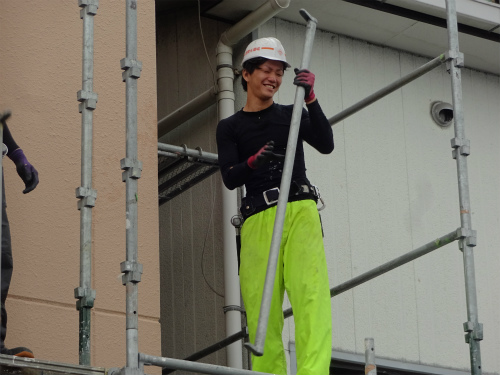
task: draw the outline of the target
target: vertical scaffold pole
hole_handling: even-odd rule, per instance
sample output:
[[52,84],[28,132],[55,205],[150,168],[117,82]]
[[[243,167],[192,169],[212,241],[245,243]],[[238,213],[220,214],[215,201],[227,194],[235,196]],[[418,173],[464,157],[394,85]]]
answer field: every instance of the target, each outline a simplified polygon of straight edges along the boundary
[[[3,128],[6,123],[6,120],[10,117],[11,113],[9,110],[4,112],[0,112],[0,147],[2,147],[0,158],[0,189],[4,190],[3,183],[4,183],[3,178]],[[2,224],[1,226],[3,211],[2,213],[3,208],[3,190],[0,194],[0,208],[2,208],[0,211],[0,239],[2,234]],[[1,279],[1,263],[2,265],[1,258],[1,248],[0,251],[0,281]],[[0,316],[0,325],[2,321],[1,313]],[[1,298],[1,290],[0,292],[0,300]]]
[[94,20],[98,7],[98,0],[77,0],[80,8],[80,17],[83,21],[82,73],[82,88],[77,94],[77,99],[80,103],[79,111],[82,115],[81,138],[81,186],[76,189],[76,196],[79,200],[77,205],[80,212],[80,285],[74,291],[75,298],[78,299],[76,306],[79,311],[79,364],[89,366],[91,362],[90,342],[91,322],[91,310],[94,304],[96,292],[91,289],[91,277],[92,209],[95,205],[97,194],[96,190],[92,189],[93,113],[96,107],[97,99],[97,94],[93,92],[93,68],[94,46]]
[[365,338],[365,375],[377,375],[377,370],[375,360],[374,338]]
[[[264,353],[264,347],[267,330],[274,284],[281,242],[292,175],[295,155],[300,125],[302,109],[304,101],[305,89],[297,85],[294,103],[282,177],[279,190],[280,192],[278,200],[269,256],[258,322],[254,344],[246,343],[245,345],[255,356],[262,356]],[[306,69],[309,67],[317,24],[317,19],[313,17],[305,10],[301,9],[300,14],[307,22],[303,54],[300,69]]]
[[470,351],[471,373],[475,375],[482,375],[480,348],[480,342],[483,337],[483,327],[478,321],[478,316],[474,261],[473,248],[476,244],[476,231],[472,231],[467,162],[467,157],[470,153],[470,142],[465,136],[463,109],[461,75],[461,69],[464,65],[463,54],[459,52],[458,32],[455,0],[446,0],[449,48],[447,59],[448,70],[451,76],[454,116],[454,125],[455,137],[450,141],[453,149],[453,158],[456,159],[460,208],[461,228],[461,237],[458,245],[463,254],[467,309],[468,321],[464,323],[465,339],[469,346]]
[[138,159],[137,150],[137,80],[141,75],[142,63],[137,60],[137,0],[126,0],[126,57],[120,61],[123,80],[126,84],[126,158],[121,159],[122,181],[126,183],[126,261],[122,262],[120,266],[123,274],[122,282],[126,287],[126,367],[122,373],[128,375],[144,373],[139,367],[138,344],[138,284],[141,280],[142,270],[142,264],[138,263],[138,180],[141,176],[142,164]]

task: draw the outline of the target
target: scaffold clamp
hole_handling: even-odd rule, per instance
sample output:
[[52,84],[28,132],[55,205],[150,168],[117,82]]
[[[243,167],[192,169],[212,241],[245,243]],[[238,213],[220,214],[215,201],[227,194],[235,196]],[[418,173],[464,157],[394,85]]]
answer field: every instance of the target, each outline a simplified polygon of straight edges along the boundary
[[79,7],[84,8],[86,7],[86,9],[82,9],[80,13],[80,18],[83,18],[83,12],[85,12],[90,15],[96,15],[98,7],[99,7],[99,0],[78,0],[78,3]]
[[453,61],[454,66],[458,68],[462,68],[465,66],[464,63],[464,54],[460,52],[450,50],[445,53],[445,58],[447,66],[447,70],[450,71],[451,69],[450,63]]
[[142,69],[142,62],[138,60],[134,60],[129,58],[124,58],[120,60],[120,65],[122,70],[125,70],[122,74],[122,79],[124,83],[128,77],[137,79],[140,78],[141,73]]
[[476,341],[480,341],[483,340],[483,324],[479,323],[477,323],[477,325],[470,321],[468,321],[463,324],[464,328],[465,333],[466,331],[465,337],[465,341],[466,343],[470,343],[471,338]]
[[457,231],[458,238],[463,239],[465,239],[465,244],[470,247],[475,247],[477,244],[477,232],[478,231],[465,228],[458,228]]
[[80,211],[82,207],[94,207],[95,205],[96,200],[97,196],[97,191],[93,189],[89,188],[82,187],[78,187],[75,192],[76,198],[78,198],[81,200],[77,202],[78,211],[79,209]]
[[470,155],[470,140],[466,139],[453,138],[452,140],[451,138],[451,146],[454,150],[452,152],[453,159],[456,159],[459,151],[460,155],[466,156]]
[[74,295],[76,299],[78,299],[76,306],[77,310],[79,310],[84,307],[91,308],[94,306],[94,301],[96,297],[96,291],[88,288],[78,287],[74,289]]
[[141,176],[142,167],[143,165],[141,161],[125,158],[120,160],[121,169],[125,171],[123,172],[122,177],[122,181],[125,182],[127,178],[128,177],[136,179],[139,179]]
[[137,283],[141,281],[141,277],[143,270],[143,265],[137,262],[125,261],[120,264],[120,269],[123,274],[122,279],[122,284],[125,285],[129,282],[135,282]]
[[80,102],[79,107],[79,112],[82,113],[84,108],[85,109],[95,110],[98,99],[98,97],[97,93],[92,92],[83,90],[79,90],[77,93],[77,100]]

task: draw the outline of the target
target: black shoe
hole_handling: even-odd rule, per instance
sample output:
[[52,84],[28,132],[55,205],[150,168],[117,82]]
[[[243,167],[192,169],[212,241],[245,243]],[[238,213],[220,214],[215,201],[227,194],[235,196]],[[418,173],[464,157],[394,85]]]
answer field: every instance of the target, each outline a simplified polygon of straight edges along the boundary
[[4,348],[0,348],[0,354],[4,354],[9,355],[21,357],[34,358],[33,352],[29,349],[24,347],[18,347],[10,349],[3,347]]

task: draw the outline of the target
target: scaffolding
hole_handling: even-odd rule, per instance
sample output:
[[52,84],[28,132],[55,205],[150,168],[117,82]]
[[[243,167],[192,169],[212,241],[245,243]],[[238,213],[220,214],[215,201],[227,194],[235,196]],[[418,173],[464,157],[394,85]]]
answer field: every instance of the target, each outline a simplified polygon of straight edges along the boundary
[[[476,231],[472,230],[467,167],[467,157],[470,152],[470,143],[465,136],[462,99],[461,70],[463,66],[463,55],[459,50],[455,0],[446,0],[449,50],[410,73],[360,101],[329,119],[332,126],[446,62],[451,79],[454,114],[454,127],[455,137],[451,140],[452,156],[456,160],[461,224],[459,228],[412,251],[371,270],[331,289],[331,297],[339,294],[455,241],[459,241],[459,247],[463,254],[468,321],[464,323],[465,339],[469,345],[471,370],[472,375],[482,374],[479,342],[483,339],[483,329],[478,320],[475,276],[474,269],[473,248],[476,244]],[[269,311],[265,307],[270,305],[277,258],[276,243],[278,248],[286,209],[286,199],[278,202],[276,219],[267,272],[255,345],[247,344],[248,348],[257,355],[262,355]],[[141,363],[175,369],[173,368],[212,374],[223,374],[225,370],[212,368],[211,365],[190,364],[184,361],[139,354]],[[293,132],[293,116],[281,187],[285,187],[280,197],[288,195],[286,187],[289,182],[286,178],[294,165],[286,162],[287,158],[295,152]],[[284,311],[285,318],[292,316],[293,312],[291,308]],[[233,374],[239,374],[241,370],[233,370]],[[306,36],[305,50],[309,47]],[[279,216],[280,208],[283,213]]]
[[[369,96],[329,119],[332,126],[397,89],[409,83],[445,62],[451,78],[454,114],[454,137],[451,141],[452,156],[456,160],[461,226],[437,239],[331,289],[332,297],[453,242],[457,241],[463,254],[468,320],[464,324],[465,338],[470,350],[471,374],[482,375],[480,349],[480,342],[483,336],[483,329],[478,319],[473,249],[476,244],[476,232],[472,229],[467,164],[467,157],[470,152],[470,141],[465,137],[461,82],[461,69],[464,65],[463,56],[459,49],[455,0],[446,0],[449,50],[411,73]],[[140,76],[142,65],[137,56],[137,1],[126,0],[126,57],[120,61],[126,88],[126,157],[121,160],[122,179],[126,184],[126,260],[121,263],[122,282],[126,287],[126,365],[122,368],[108,369],[108,375],[144,375],[144,365],[160,366],[165,369],[176,369],[209,374],[254,375],[260,373],[249,370],[192,362],[204,356],[198,355],[184,360],[152,356],[138,352],[138,284],[141,280],[142,266],[138,261],[137,216],[138,180],[141,176],[142,164],[137,158],[137,80]],[[83,22],[83,54],[82,87],[78,94],[82,116],[82,184],[76,191],[81,218],[81,250],[80,286],[75,289],[75,296],[78,300],[80,334],[79,355],[80,365],[74,373],[105,373],[101,368],[90,369],[90,310],[93,306],[96,292],[91,289],[91,209],[95,206],[96,191],[92,189],[92,115],[97,103],[97,94],[93,92],[93,19],[98,9],[98,0],[78,0]],[[159,164],[159,204],[166,202],[218,170],[217,155],[205,152],[200,149],[191,150],[186,147],[158,144]],[[213,345],[206,353],[247,336],[245,328],[240,332],[225,339],[222,344]],[[44,362],[16,358],[10,366],[37,368],[34,364],[39,364]],[[292,308],[283,311],[286,318],[293,316]],[[284,175],[291,171],[292,165],[285,163]],[[373,356],[367,354],[367,363],[374,364]],[[44,364],[49,368],[57,365],[52,362]],[[277,225],[282,225],[284,218],[282,214]],[[369,342],[366,348],[373,348],[373,342]],[[264,298],[270,298],[269,293],[264,293]],[[5,359],[0,355],[0,365]]]
[[78,5],[81,9],[79,17],[83,20],[82,57],[82,88],[77,94],[77,99],[80,103],[79,110],[82,116],[81,135],[81,186],[76,189],[76,196],[79,200],[77,208],[80,212],[80,285],[73,291],[77,300],[76,307],[79,312],[79,364],[90,366],[91,310],[94,304],[96,293],[91,287],[92,231],[92,208],[96,205],[97,191],[92,188],[93,117],[93,112],[96,108],[98,98],[97,93],[93,92],[93,68],[94,40],[94,20],[98,7],[98,0],[78,0]]

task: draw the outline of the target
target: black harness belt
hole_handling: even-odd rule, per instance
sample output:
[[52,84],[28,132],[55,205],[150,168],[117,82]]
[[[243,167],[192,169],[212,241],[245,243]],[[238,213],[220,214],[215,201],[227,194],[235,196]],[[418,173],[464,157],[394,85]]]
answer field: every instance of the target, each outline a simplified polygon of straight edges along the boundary
[[[242,198],[242,205],[240,208],[240,212],[245,220],[251,216],[277,204],[280,192],[278,187],[276,187],[265,191],[260,194],[249,197]],[[317,187],[313,185],[300,185],[294,182],[291,183],[288,202],[298,201],[300,200],[311,199],[317,202],[319,198],[319,191]]]

